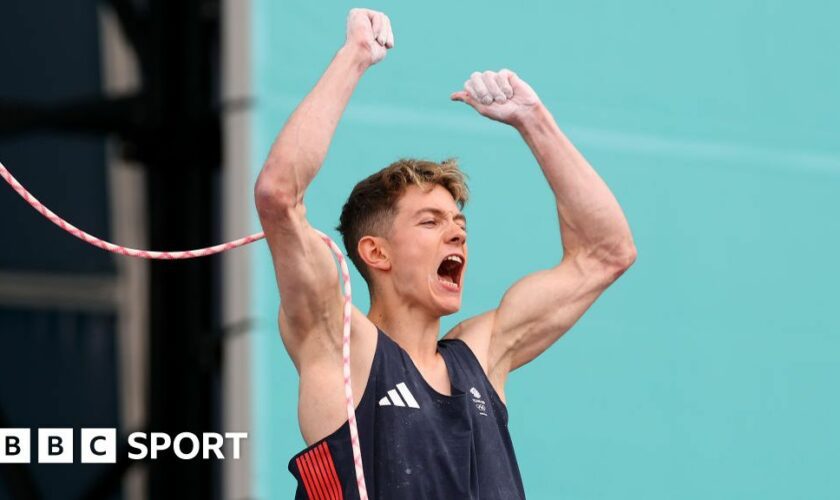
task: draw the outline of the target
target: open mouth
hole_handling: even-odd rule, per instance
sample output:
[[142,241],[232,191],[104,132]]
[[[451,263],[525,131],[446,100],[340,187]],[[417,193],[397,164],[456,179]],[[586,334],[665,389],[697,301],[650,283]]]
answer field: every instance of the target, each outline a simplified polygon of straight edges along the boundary
[[453,254],[444,258],[437,270],[438,281],[448,289],[455,291],[460,290],[461,276],[464,265],[464,259],[461,255]]

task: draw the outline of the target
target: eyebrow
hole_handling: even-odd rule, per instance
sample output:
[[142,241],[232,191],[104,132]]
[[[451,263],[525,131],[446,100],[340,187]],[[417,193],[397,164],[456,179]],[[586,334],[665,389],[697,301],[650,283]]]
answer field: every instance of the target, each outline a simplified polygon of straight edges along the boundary
[[[445,216],[445,212],[436,208],[430,207],[425,207],[415,212],[414,217],[416,217],[421,214],[425,212],[429,212],[435,215],[440,217]],[[463,213],[457,213],[453,218],[453,219],[462,221],[466,226],[467,220]]]

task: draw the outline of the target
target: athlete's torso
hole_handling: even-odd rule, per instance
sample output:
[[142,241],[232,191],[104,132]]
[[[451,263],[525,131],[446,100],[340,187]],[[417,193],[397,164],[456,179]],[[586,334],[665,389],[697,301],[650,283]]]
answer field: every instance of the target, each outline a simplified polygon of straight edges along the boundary
[[[426,382],[406,352],[379,329],[377,343],[368,381],[356,412],[366,485],[370,497],[382,499],[499,499],[512,500],[524,498],[524,490],[507,426],[507,411],[469,347],[459,339],[438,341],[438,350],[445,360],[451,384],[451,396],[440,394]],[[296,499],[358,498],[348,426],[346,422],[336,431],[290,459],[289,469],[298,481]]]

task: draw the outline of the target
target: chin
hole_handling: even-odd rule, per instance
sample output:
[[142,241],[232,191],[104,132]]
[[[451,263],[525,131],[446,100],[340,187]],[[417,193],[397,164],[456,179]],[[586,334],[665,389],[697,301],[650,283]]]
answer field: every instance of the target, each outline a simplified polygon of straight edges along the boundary
[[460,299],[454,300],[450,298],[442,300],[438,296],[435,301],[435,309],[437,310],[437,314],[441,317],[448,316],[456,313],[460,311],[462,306],[462,303]]
[[439,283],[436,276],[432,277],[430,276],[429,280],[431,284],[431,295],[437,304],[441,316],[445,316],[453,314],[457,312],[461,309],[463,290],[460,288],[456,291],[448,289]]
[[453,301],[447,301],[442,304],[442,316],[447,316],[459,312],[461,308],[461,299],[459,296],[457,302]]

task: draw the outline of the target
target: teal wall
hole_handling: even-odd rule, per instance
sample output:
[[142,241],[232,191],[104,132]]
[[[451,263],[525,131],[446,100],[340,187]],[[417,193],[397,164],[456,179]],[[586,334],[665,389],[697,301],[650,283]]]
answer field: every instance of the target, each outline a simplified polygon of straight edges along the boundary
[[[397,47],[365,76],[342,121],[325,165],[306,197],[311,223],[335,238],[338,213],[355,182],[403,155],[440,159],[456,155],[470,177],[473,199],[465,211],[470,219],[471,261],[466,279],[463,311],[443,321],[444,331],[466,317],[496,306],[505,290],[518,278],[556,263],[562,254],[552,195],[528,149],[514,131],[447,99],[474,70],[512,68],[535,88],[563,128],[614,191],[632,227],[639,255],[637,262],[548,353],[511,376],[508,391],[512,431],[528,497],[581,499],[840,498],[840,407],[836,386],[840,376],[840,329],[835,282],[840,275],[840,195],[840,93],[838,4],[812,1],[598,2],[529,2],[485,2],[376,2],[368,6],[391,15]],[[253,42],[255,112],[252,172],[255,178],[276,132],[317,79],[343,41],[347,3],[255,0]],[[260,318],[253,363],[255,474],[258,498],[290,498],[293,482],[286,468],[289,457],[304,446],[296,425],[296,374],[284,352],[276,329],[277,293],[267,248],[262,243],[254,247],[254,315]],[[355,302],[364,312],[369,308],[364,284],[354,269]]]

